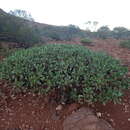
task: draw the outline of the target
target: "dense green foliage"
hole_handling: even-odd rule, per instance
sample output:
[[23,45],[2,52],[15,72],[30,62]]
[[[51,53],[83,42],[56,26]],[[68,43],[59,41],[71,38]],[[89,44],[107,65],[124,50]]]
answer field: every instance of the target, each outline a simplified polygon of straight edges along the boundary
[[49,44],[40,47],[36,47],[22,50],[18,51],[2,61],[0,64],[0,78],[3,79],[8,80],[13,83],[17,86],[19,86],[24,89],[31,89],[37,91],[41,91],[46,93],[54,91],[59,92],[60,98],[56,100],[63,102],[74,101],[83,102],[94,102],[99,101],[104,103],[108,101],[117,101],[122,95],[123,90],[128,87],[128,82],[126,77],[127,69],[121,66],[119,62],[111,57],[103,53],[97,53],[93,52],[86,48],[82,46],[76,45],[54,44]]
[[82,45],[90,45],[92,42],[90,39],[86,38],[83,39],[82,38],[80,42],[84,44]]
[[122,41],[120,44],[121,47],[129,48],[130,50],[130,40],[125,40],[127,41]]

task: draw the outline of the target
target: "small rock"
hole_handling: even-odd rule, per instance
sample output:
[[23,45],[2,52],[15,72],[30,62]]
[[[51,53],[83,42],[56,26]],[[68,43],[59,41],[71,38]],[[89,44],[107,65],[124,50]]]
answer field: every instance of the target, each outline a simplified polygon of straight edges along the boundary
[[103,115],[99,112],[97,112],[97,117],[101,118],[100,117]]
[[130,121],[130,118],[128,118],[128,121]]
[[[91,111],[94,111],[89,108],[81,107],[83,108],[81,108],[68,116],[66,118],[63,123],[63,130],[114,130],[109,123],[104,120],[100,119],[95,116],[94,112]],[[101,116],[101,112],[99,115]]]
[[64,108],[63,107],[61,104],[56,107],[56,111],[60,111]]
[[109,112],[107,115],[108,116],[110,116]]
[[63,105],[65,105],[65,102],[60,103]]

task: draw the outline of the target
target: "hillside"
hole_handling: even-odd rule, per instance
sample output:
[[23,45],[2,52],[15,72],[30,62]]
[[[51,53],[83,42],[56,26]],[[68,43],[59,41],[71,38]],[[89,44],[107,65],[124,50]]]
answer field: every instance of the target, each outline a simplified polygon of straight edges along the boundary
[[5,12],[1,9],[0,10],[0,41],[7,41],[20,43],[22,43],[18,45],[21,46],[22,46],[29,43],[31,44],[25,46],[29,46],[35,43],[47,41],[45,40],[71,40],[76,37],[81,37],[85,36],[85,33],[77,27],[73,25],[67,26],[54,26],[46,24],[43,24],[26,20],[9,14]]

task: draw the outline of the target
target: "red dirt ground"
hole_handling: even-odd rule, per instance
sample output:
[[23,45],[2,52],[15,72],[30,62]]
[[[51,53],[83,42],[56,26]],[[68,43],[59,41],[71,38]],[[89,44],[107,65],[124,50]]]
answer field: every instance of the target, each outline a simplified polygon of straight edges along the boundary
[[[1,81],[0,84],[0,130],[63,130],[62,124],[66,116],[68,115],[74,110],[78,109],[80,106],[79,104],[75,104],[65,105],[61,111],[62,112],[58,113],[56,111],[57,104],[52,100],[50,103],[47,97],[30,93],[17,93],[15,94],[8,83]],[[107,120],[115,129],[116,130],[130,130],[130,91],[126,91],[122,101],[121,104],[117,104],[109,103],[104,106],[105,105],[99,104],[93,104],[95,105],[90,107],[95,110],[95,114],[96,112],[100,112],[101,114],[101,118]],[[115,40],[110,39],[106,40],[95,40],[94,42],[94,46],[87,46],[91,49],[95,51],[99,51],[102,50],[108,53],[116,58],[121,59],[122,63],[127,66],[129,67],[129,73],[130,71],[130,50],[123,48],[119,47],[118,42],[119,44],[119,40]],[[79,44],[79,42],[76,43]]]

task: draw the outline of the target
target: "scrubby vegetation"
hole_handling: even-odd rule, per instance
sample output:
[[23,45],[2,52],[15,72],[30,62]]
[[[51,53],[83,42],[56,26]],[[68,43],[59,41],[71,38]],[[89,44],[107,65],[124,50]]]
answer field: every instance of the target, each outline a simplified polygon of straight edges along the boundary
[[55,26],[47,25],[45,26],[39,26],[38,29],[40,33],[40,35],[51,39],[52,40],[58,41],[59,40],[64,40],[69,41],[74,39],[78,37],[82,37],[81,38],[85,36],[86,36],[85,32],[84,32],[78,27],[74,25],[62,26]]
[[[31,47],[35,44],[39,43],[44,43],[48,40],[71,40],[77,37],[82,37],[86,34],[76,26],[75,25],[63,26],[55,26],[44,24],[37,23],[23,18],[17,17],[13,15],[11,15],[7,13],[0,9],[0,41],[4,41],[20,43],[18,45],[23,48]],[[24,13],[25,12],[21,12],[19,13]],[[25,14],[21,14],[23,15]]]
[[29,89],[39,92],[49,93],[54,92],[58,92],[59,98],[55,99],[60,102],[69,102],[73,101],[84,102],[90,102],[90,103],[94,102],[99,101],[103,103],[110,101],[117,101],[122,95],[122,91],[128,87],[128,80],[125,75],[127,74],[127,68],[122,67],[118,61],[107,55],[103,53],[97,53],[93,52],[86,48],[82,46],[76,45],[54,44],[49,44],[40,47],[36,47],[28,49],[21,50],[14,53],[10,56],[0,63],[0,78],[3,79],[8,80],[14,84],[18,87],[18,86],[24,90]]
[[[10,14],[7,13],[0,9],[0,41],[4,41],[20,43],[17,45],[22,48],[26,48],[31,47],[36,44],[39,43],[43,43],[47,42],[51,40],[59,41],[65,40],[67,41],[81,38],[89,37],[90,39],[95,38],[100,38],[104,39],[108,38],[125,39],[130,39],[130,31],[127,29],[123,27],[116,27],[112,30],[109,29],[109,27],[105,26],[100,27],[97,31],[92,32],[89,30],[82,30],[77,26],[73,25],[63,26],[54,26],[46,24],[42,24],[40,23],[34,22],[30,14],[27,14],[26,11],[22,10],[19,10],[11,11]],[[92,24],[97,25],[96,21]],[[16,16],[20,16],[21,17],[16,17]]]
[[84,45],[90,45],[92,42],[93,41],[87,38],[84,38],[83,40],[82,38],[80,42]]
[[125,40],[127,41],[122,41],[120,44],[121,47],[129,48],[130,50],[130,40]]
[[130,30],[124,27],[116,27],[112,29],[114,30],[112,30],[107,26],[104,26],[100,27],[97,31],[93,32],[89,31],[86,32],[87,36],[91,38],[98,38],[105,39],[109,38],[120,39],[130,39]]
[[[16,17],[12,15],[10,15],[1,10],[0,11],[0,41],[16,42],[19,43],[19,47],[28,47],[32,46],[32,44],[37,43],[41,41],[41,38],[39,34],[36,29],[31,27],[31,26],[28,25],[28,21],[18,17]],[[23,45],[24,43],[24,46]]]

